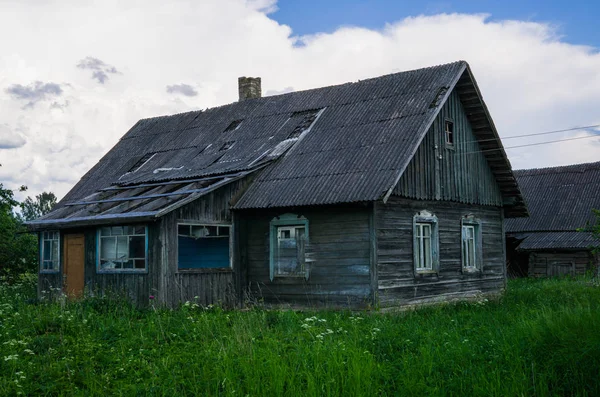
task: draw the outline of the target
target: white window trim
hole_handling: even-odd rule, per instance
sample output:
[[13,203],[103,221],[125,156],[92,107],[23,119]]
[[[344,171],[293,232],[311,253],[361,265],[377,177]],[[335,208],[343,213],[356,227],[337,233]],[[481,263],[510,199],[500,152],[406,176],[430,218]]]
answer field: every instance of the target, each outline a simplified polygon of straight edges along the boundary
[[[481,223],[478,219],[471,215],[466,215],[461,220],[461,266],[464,273],[468,273],[481,272],[483,267],[483,249],[482,238]],[[474,242],[473,246],[474,254],[474,266],[467,266],[467,259],[469,255],[466,249],[466,235],[465,233],[468,228],[472,228],[473,232],[473,238]]]
[[[438,220],[436,216],[426,210],[422,210],[414,215],[413,220],[413,266],[415,275],[439,273],[439,239]],[[422,227],[422,224],[430,224],[430,245],[431,249],[430,256],[431,262],[430,260],[431,267],[429,268],[420,267],[419,256],[417,253],[422,251],[422,245],[418,237],[418,228]]]
[[[99,274],[115,273],[122,274],[127,274],[132,273],[136,274],[143,273],[148,273],[149,261],[148,229],[148,225],[143,225],[145,232],[145,266],[143,269],[131,268],[126,269],[106,268],[101,268],[101,227],[143,227],[140,225],[122,224],[124,225],[117,225],[101,226],[97,228],[96,233],[96,272]],[[125,234],[122,236],[130,236],[132,235]]]
[[[40,251],[39,249],[40,254],[39,269],[40,273],[56,273],[60,272],[61,250],[61,240],[60,231],[56,230],[49,230],[41,232],[40,245]],[[44,257],[44,241],[47,241],[47,239],[44,239],[44,233],[58,233],[58,239],[52,239],[48,241],[55,241],[58,246],[58,251],[56,263],[56,267],[52,269],[43,269]]]
[[229,238],[229,264],[227,267],[211,268],[179,268],[179,244],[177,240],[175,256],[176,255],[177,260],[177,268],[176,272],[187,273],[202,273],[229,270],[233,269],[233,237],[234,229],[233,224],[219,223],[197,222],[187,220],[189,221],[178,221],[177,226],[177,235],[179,238],[179,226],[204,226],[225,227],[229,228],[229,236],[206,236],[200,238]]

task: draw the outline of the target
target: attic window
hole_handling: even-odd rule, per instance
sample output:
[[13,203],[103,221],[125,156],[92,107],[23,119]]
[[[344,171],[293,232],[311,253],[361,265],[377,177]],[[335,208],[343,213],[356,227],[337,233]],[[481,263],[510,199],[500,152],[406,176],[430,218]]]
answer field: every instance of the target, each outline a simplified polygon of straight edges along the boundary
[[289,139],[298,138],[303,132],[310,128],[315,121],[321,109],[313,109],[309,110],[294,112],[291,117],[293,119],[301,119],[297,125],[287,138]]
[[155,156],[156,153],[147,153],[141,157],[128,171],[129,172],[135,172],[142,168],[151,158]]
[[444,127],[445,138],[445,142],[447,146],[454,146],[454,128],[453,121],[449,120],[445,120]]
[[243,120],[239,119],[240,120],[236,120],[232,121],[224,131],[224,133],[229,132],[231,132],[237,130],[241,124]]
[[224,143],[219,150],[221,151],[228,150],[234,146],[235,142],[236,141],[228,141]]

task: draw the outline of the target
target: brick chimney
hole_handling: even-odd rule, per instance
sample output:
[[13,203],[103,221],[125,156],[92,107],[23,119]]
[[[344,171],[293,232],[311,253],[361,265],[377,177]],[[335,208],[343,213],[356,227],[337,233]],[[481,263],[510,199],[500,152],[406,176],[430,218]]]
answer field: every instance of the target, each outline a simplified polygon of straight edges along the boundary
[[257,98],[261,97],[261,77],[239,77],[238,80],[239,102],[248,99]]

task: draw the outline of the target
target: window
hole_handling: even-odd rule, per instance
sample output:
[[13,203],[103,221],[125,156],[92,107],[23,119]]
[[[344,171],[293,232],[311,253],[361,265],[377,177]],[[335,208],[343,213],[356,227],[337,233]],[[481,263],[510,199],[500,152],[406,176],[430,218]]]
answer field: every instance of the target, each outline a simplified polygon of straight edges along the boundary
[[59,262],[60,256],[59,252],[60,240],[60,235],[58,231],[50,231],[46,232],[42,232],[41,245],[41,253],[40,270],[43,272],[53,272],[59,270]]
[[111,227],[101,227],[98,231],[98,251],[97,269],[101,272],[135,272],[146,271],[147,267],[147,227],[143,226],[113,226]]
[[286,214],[272,219],[270,227],[270,280],[279,277],[304,277],[308,280],[309,272],[306,257],[306,248],[309,238],[308,220],[306,218],[292,214]]
[[184,270],[215,268],[230,268],[230,253],[229,249],[231,229],[231,225],[219,225],[189,224],[185,223],[178,225],[178,268]]
[[445,136],[445,141],[446,145],[451,146],[455,145],[454,144],[454,129],[453,122],[450,120],[445,120],[444,126]]
[[472,216],[464,216],[461,222],[462,235],[461,239],[462,241],[462,263],[463,271],[467,272],[480,270],[482,262],[481,241],[480,225],[479,221]]
[[439,260],[438,257],[439,246],[437,219],[435,216],[427,211],[421,211],[414,216],[413,221],[413,237],[414,235],[413,248],[415,273],[437,273]]

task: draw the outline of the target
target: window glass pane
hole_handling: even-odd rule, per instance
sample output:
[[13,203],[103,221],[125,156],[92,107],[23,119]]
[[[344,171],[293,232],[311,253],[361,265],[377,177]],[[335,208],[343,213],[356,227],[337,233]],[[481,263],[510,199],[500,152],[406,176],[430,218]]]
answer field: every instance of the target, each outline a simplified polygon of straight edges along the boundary
[[430,237],[431,235],[431,225],[427,224],[423,224],[422,227],[423,228],[422,235],[425,237]]
[[201,226],[193,225],[195,226],[191,226],[191,235],[197,238],[202,237],[207,237],[211,234],[209,228],[205,226]]
[[134,262],[136,270],[137,269],[144,269],[145,267],[145,259],[136,259]]
[[121,260],[125,260],[128,256],[129,252],[128,247],[128,238],[130,237],[124,236],[118,236],[117,239],[117,246],[116,259]]
[[50,260],[51,258],[51,242],[48,240],[44,240],[43,243],[43,249],[42,247],[43,253],[43,260]]
[[181,235],[186,236],[190,235],[190,226],[188,225],[178,225],[178,235]]
[[424,259],[425,259],[424,264],[424,268],[431,269],[431,241],[428,237],[423,239],[423,243]]
[[116,258],[116,239],[112,237],[101,237],[100,240],[100,255],[101,259],[112,259]]
[[115,227],[113,227],[111,228],[111,232],[113,236],[122,235],[123,235],[123,227],[119,226]]
[[418,237],[422,236],[422,224],[416,224],[416,236]]
[[135,229],[134,233],[140,235],[145,235],[145,226],[136,226]]
[[219,226],[218,229],[218,235],[221,236],[229,236],[230,232],[230,227],[226,226]]
[[52,247],[51,260],[54,262],[58,262],[58,258],[59,252],[58,253],[59,247],[58,241],[52,241]]
[[129,258],[145,258],[145,236],[133,236],[129,238]]
[[122,268],[125,269],[133,269],[134,267],[134,261],[132,260],[122,261]]
[[111,228],[109,227],[102,227],[100,230],[100,235],[103,236],[110,236],[111,234]]

